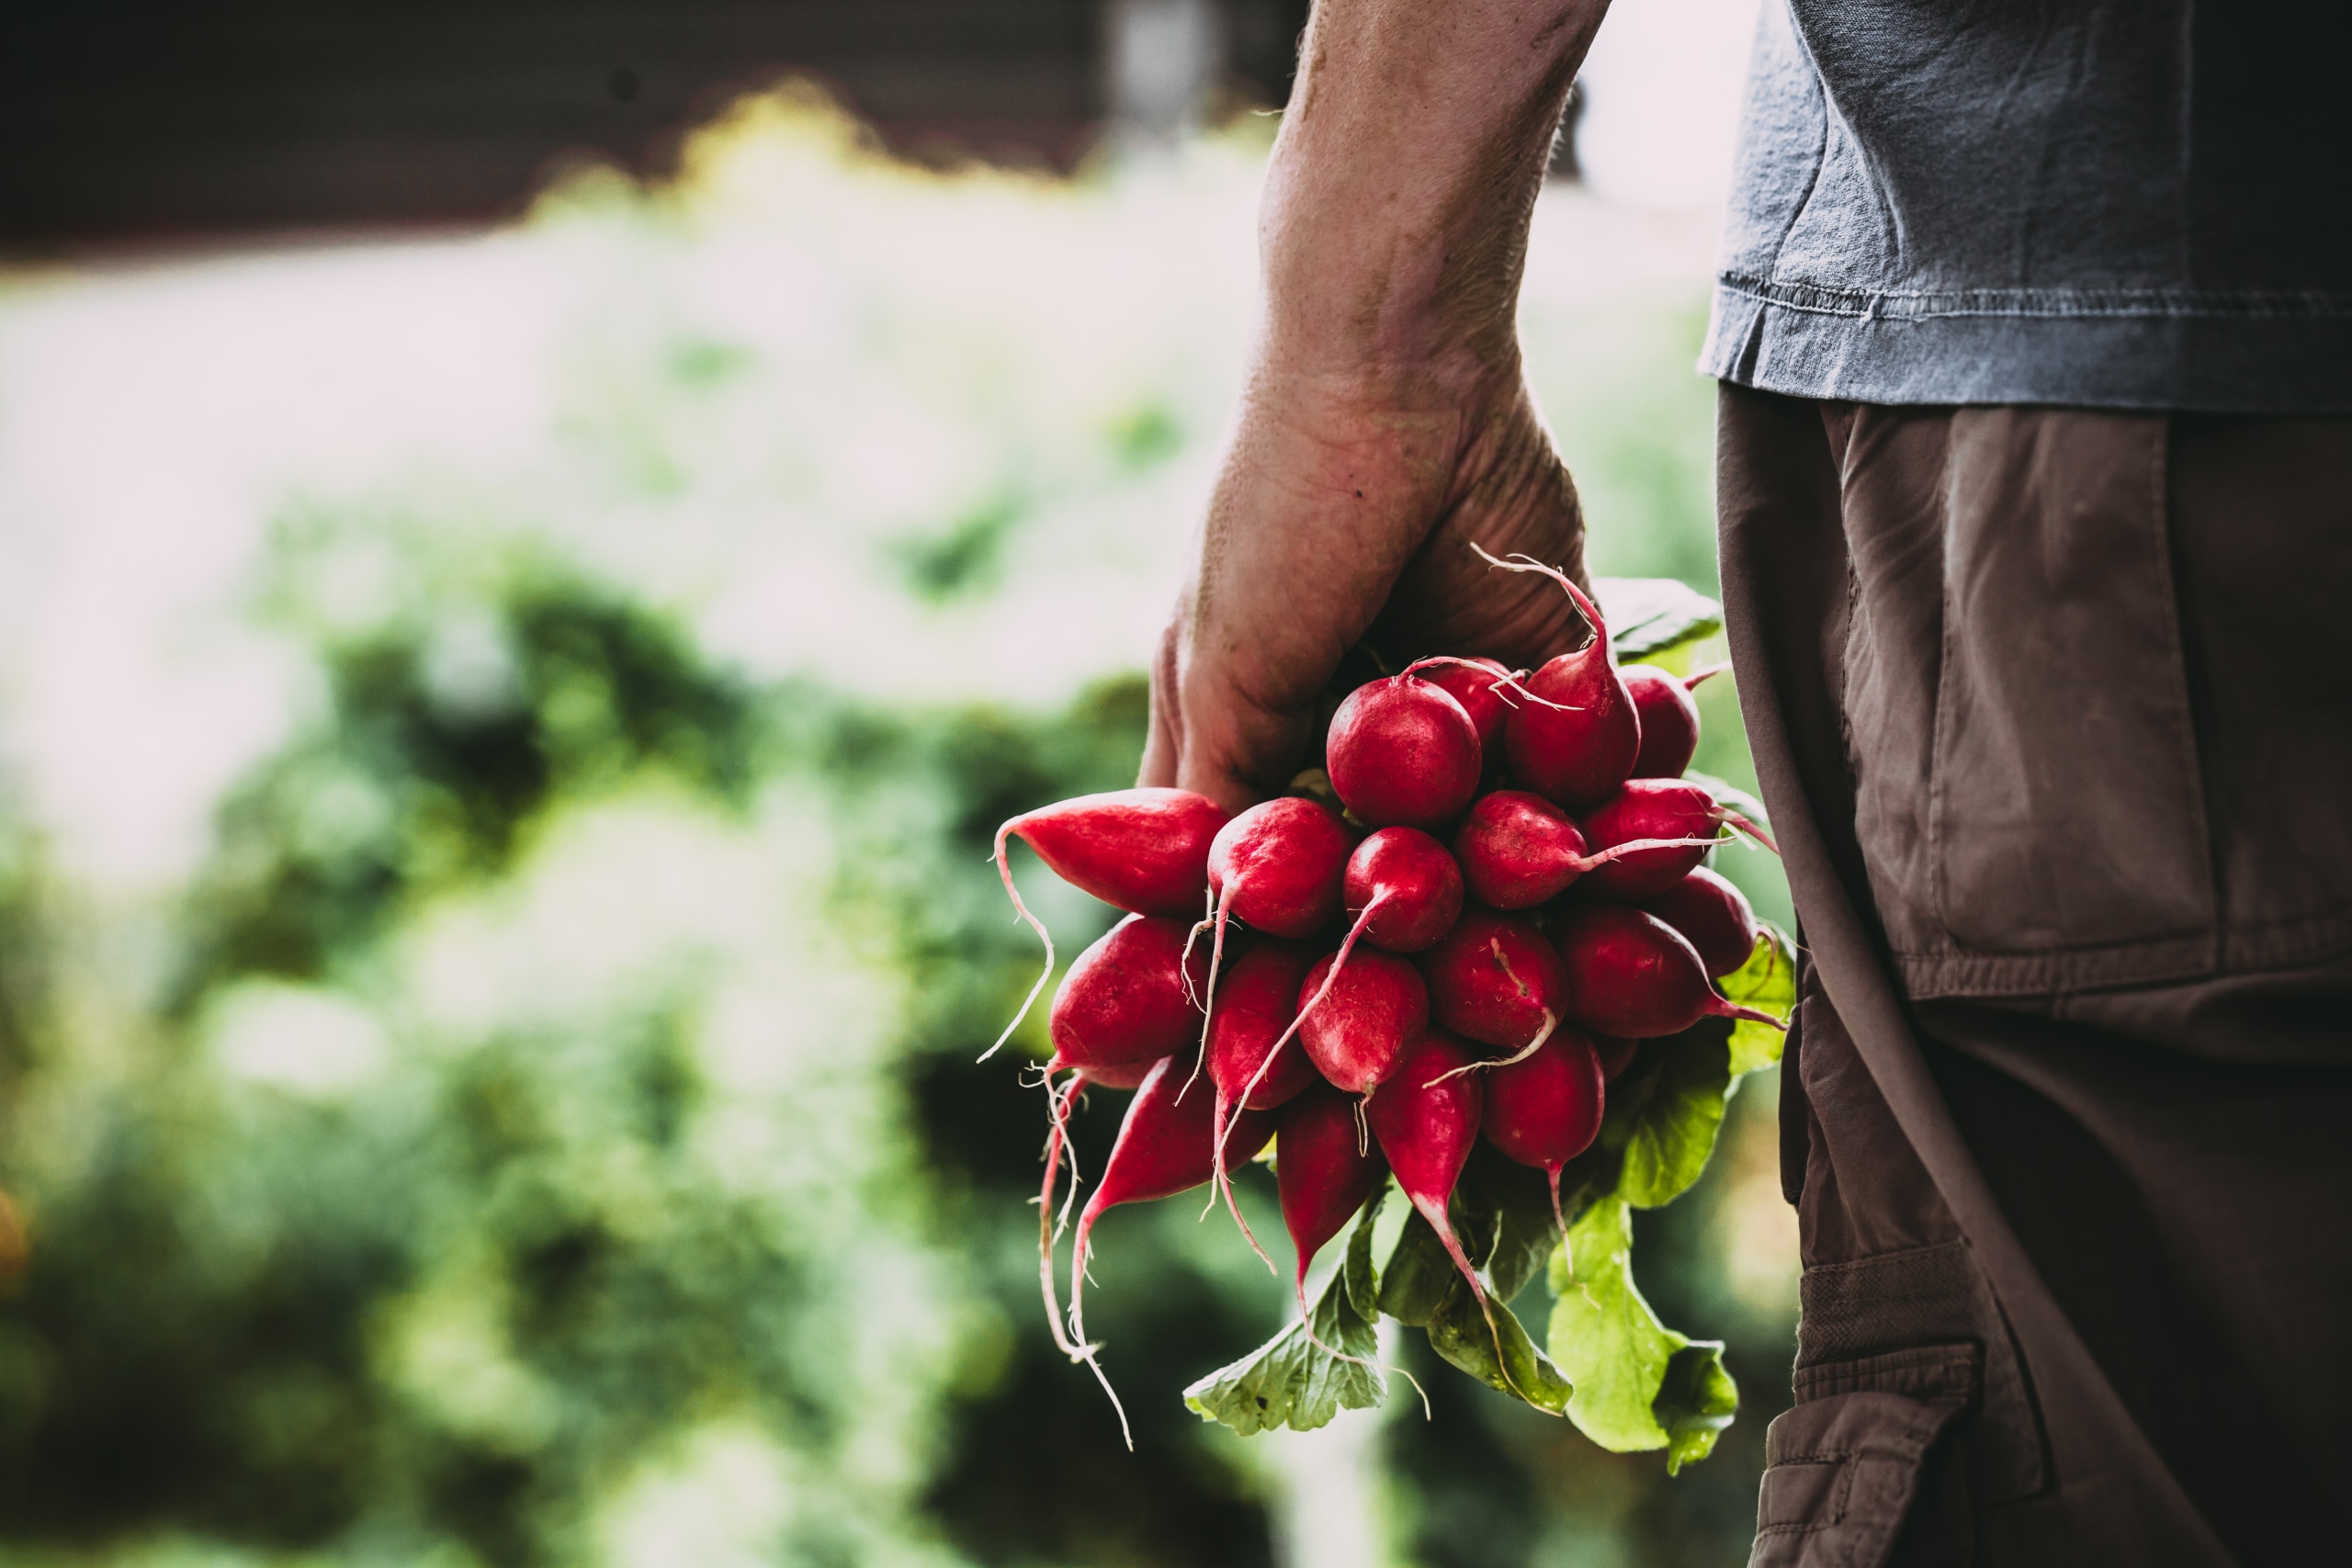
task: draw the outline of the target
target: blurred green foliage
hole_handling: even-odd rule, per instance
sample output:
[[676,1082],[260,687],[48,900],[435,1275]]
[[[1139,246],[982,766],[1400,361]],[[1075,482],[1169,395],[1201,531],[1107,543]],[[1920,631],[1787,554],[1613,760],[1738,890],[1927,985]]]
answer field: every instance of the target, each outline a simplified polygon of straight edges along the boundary
[[[63,868],[27,806],[0,816],[0,1563],[67,1564],[1047,1564],[1243,1568],[1273,1562],[1290,1461],[1188,1413],[1181,1390],[1273,1332],[1288,1292],[1185,1198],[1106,1218],[1088,1314],[1136,1425],[1132,1456],[1091,1378],[1053,1351],[1037,1296],[1035,1208],[1044,1110],[1018,1054],[1043,1055],[1043,1010],[987,1067],[972,1065],[1036,974],[985,854],[1001,818],[1047,800],[1130,782],[1147,716],[1143,682],[1092,651],[1166,594],[1169,515],[1195,498],[1229,389],[1247,292],[1135,224],[1246,228],[1254,152],[1210,149],[1200,172],[1151,187],[914,180],[797,132],[750,145],[741,177],[767,206],[730,231],[704,202],[584,181],[533,232],[562,278],[599,278],[560,345],[547,443],[481,491],[417,476],[283,507],[250,609],[308,671],[291,728],[219,802],[209,852],[164,907],[108,905]],[[1732,1101],[1724,1146],[1689,1199],[1634,1220],[1643,1287],[1667,1321],[1724,1330],[1747,1406],[1713,1458],[1668,1482],[1658,1456],[1615,1456],[1404,1346],[1432,1406],[1392,1400],[1374,1456],[1380,1526],[1394,1561],[1431,1568],[1736,1562],[1746,1555],[1764,1427],[1785,1387],[1790,1342],[1767,1073]],[[1529,313],[1529,361],[1593,516],[1595,570],[1712,584],[1708,389],[1689,373],[1699,321],[1683,305]],[[1728,680],[1702,687],[1705,771],[1751,784]],[[1073,954],[1110,913],[1023,865],[1027,896]],[[1099,1171],[1122,1107],[1100,1094],[1073,1132],[1080,1168]],[[1785,919],[1770,869],[1735,851],[1724,869]],[[1260,1235],[1280,1234],[1262,1168],[1241,1177]],[[759,289],[736,294],[710,256],[739,243]],[[942,269],[921,224],[947,224],[971,254]],[[791,547],[743,565],[755,535]]]

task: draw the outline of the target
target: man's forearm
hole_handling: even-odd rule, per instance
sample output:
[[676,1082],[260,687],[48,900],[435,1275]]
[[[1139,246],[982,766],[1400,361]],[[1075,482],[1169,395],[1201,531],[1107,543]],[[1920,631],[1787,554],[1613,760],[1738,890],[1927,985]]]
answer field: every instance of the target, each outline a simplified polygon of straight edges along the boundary
[[1261,364],[1280,375],[1419,374],[1512,362],[1515,307],[1531,212],[1567,95],[1608,0],[1318,0],[1307,33],[1299,79],[1272,159],[1260,234],[1266,288]]

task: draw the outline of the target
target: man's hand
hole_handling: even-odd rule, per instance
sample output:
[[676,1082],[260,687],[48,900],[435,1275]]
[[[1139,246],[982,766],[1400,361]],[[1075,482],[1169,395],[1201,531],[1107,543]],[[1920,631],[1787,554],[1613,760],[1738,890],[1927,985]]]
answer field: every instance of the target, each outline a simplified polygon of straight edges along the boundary
[[1578,645],[1587,630],[1563,594],[1540,578],[1491,571],[1471,546],[1498,556],[1521,550],[1582,576],[1582,527],[1573,486],[1523,386],[1514,319],[1528,220],[1567,89],[1606,0],[1455,0],[1442,7],[1399,0],[1321,0],[1307,36],[1299,83],[1270,168],[1261,236],[1265,306],[1250,379],[1208,509],[1197,560],[1156,655],[1143,784],[1181,784],[1237,808],[1280,790],[1313,752],[1317,700],[1344,655],[1361,640],[1396,664],[1430,651],[1487,656],[1526,666]]

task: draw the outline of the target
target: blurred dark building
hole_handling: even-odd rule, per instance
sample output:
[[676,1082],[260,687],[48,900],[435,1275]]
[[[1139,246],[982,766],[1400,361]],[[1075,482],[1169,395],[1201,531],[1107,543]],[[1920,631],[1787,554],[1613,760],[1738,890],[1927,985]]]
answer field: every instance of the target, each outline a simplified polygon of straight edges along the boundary
[[686,130],[740,93],[798,73],[824,81],[899,152],[919,158],[966,157],[1067,168],[1108,127],[1161,136],[1221,103],[1284,101],[1308,0],[0,0],[0,246],[19,255],[52,248],[340,228],[481,222],[514,213],[553,166],[585,156],[658,175]]

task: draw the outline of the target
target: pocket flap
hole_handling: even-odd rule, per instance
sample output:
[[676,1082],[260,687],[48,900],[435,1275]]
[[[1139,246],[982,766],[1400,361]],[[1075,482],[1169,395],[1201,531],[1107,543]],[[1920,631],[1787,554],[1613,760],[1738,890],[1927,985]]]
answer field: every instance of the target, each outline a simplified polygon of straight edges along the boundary
[[1964,1401],[1871,1391],[1837,1393],[1799,1404],[1771,1422],[1767,1438],[1768,1466],[1759,1488],[1758,1531],[1749,1568],[1875,1568],[1884,1562],[1918,1495],[1924,1461],[1938,1438],[1965,1406]]

